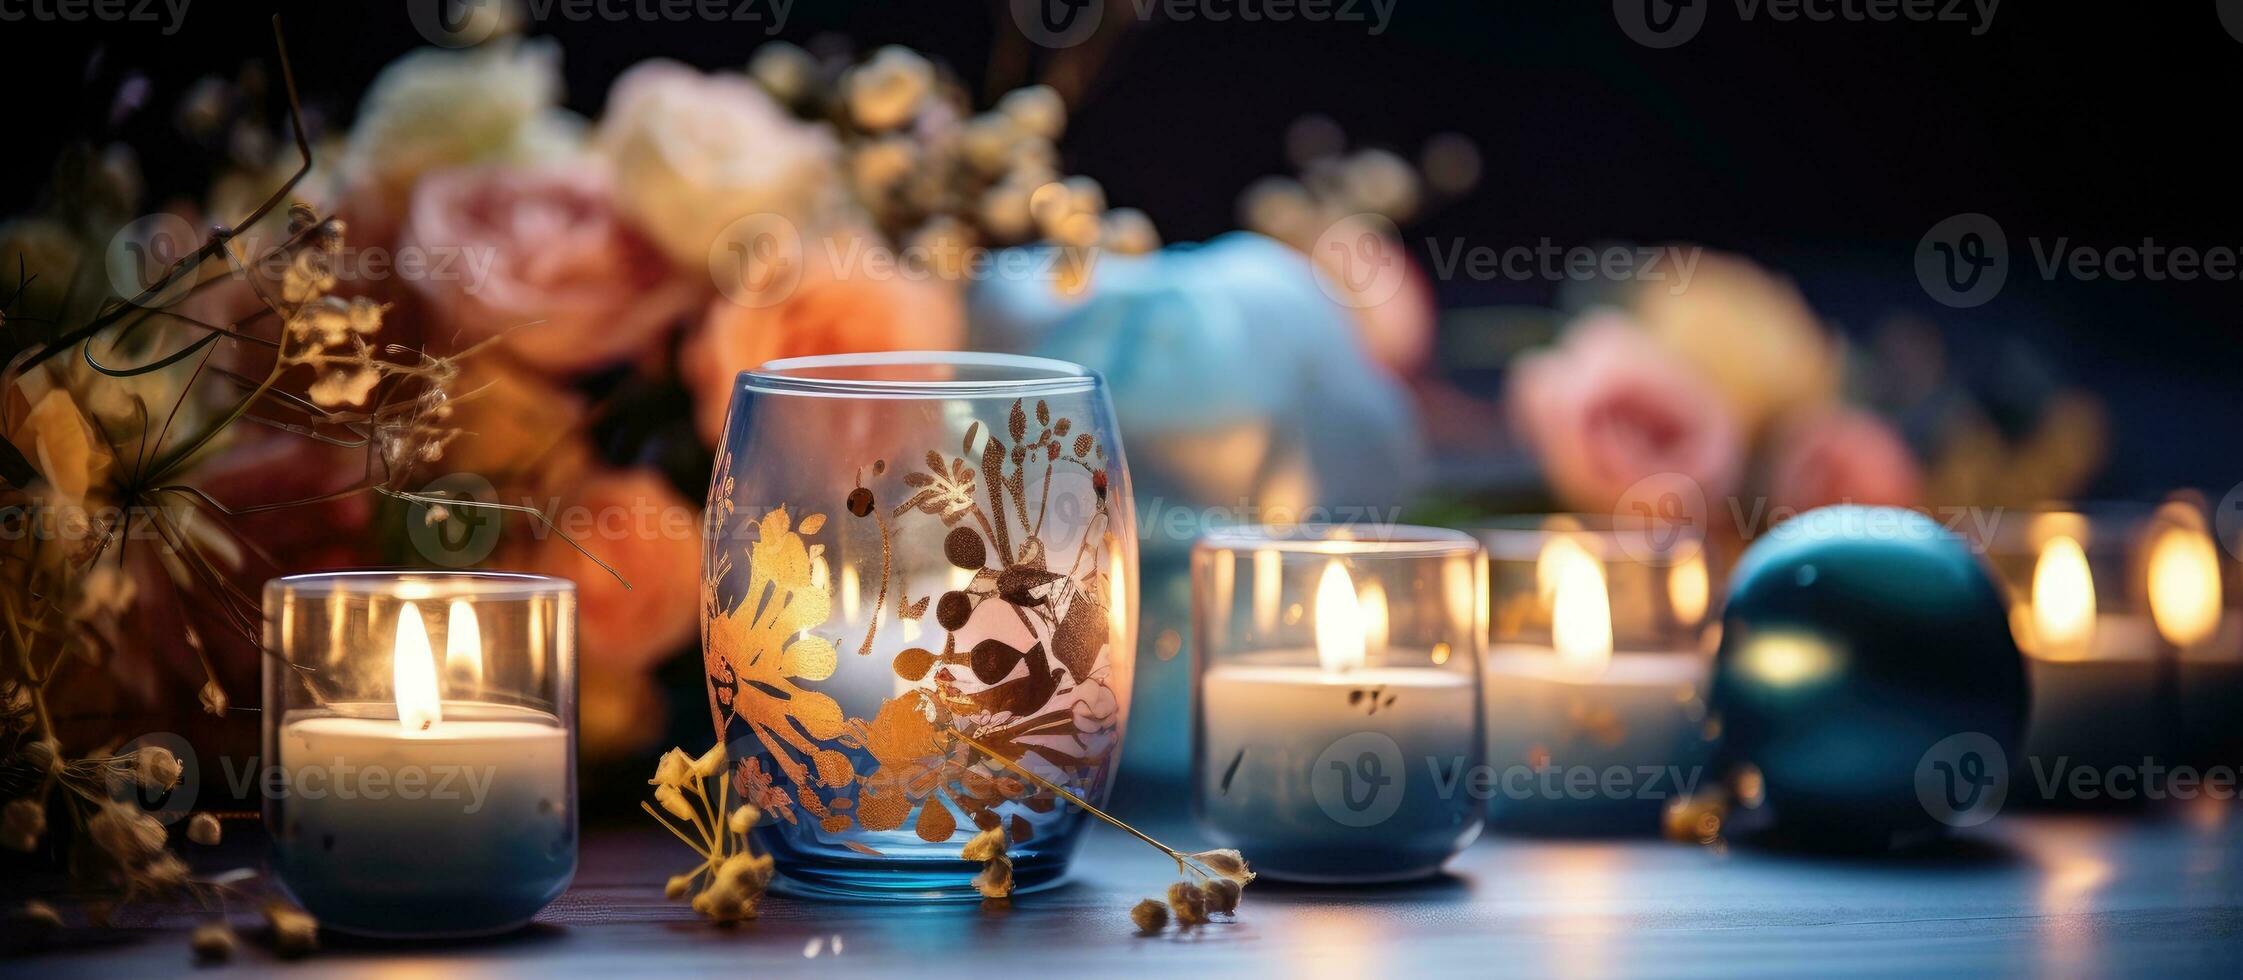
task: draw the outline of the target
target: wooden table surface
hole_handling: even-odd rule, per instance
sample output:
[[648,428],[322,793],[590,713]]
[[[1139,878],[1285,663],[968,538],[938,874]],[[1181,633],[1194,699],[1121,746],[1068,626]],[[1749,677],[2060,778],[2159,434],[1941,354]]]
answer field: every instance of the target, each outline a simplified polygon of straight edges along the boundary
[[[2243,945],[2243,809],[2206,803],[2170,815],[2009,815],[1934,849],[1878,859],[1816,857],[1735,848],[1719,851],[1659,842],[1482,838],[1438,881],[1362,890],[1253,885],[1238,918],[1185,935],[1134,936],[1126,907],[1163,889],[1174,869],[1142,844],[1098,827],[1078,857],[1073,881],[994,913],[969,905],[832,904],[773,896],[760,920],[732,929],[711,928],[658,893],[684,851],[654,830],[590,833],[575,885],[527,931],[491,942],[404,947],[337,944],[284,969],[320,975],[395,977],[785,975],[818,973],[922,978],[1144,975],[1187,980],[1276,975],[1292,978],[1438,975],[1505,976],[2080,975],[2237,976]],[[168,922],[0,964],[7,976],[126,978],[179,973],[191,962],[178,924]],[[275,961],[253,942],[223,972],[271,971]]]

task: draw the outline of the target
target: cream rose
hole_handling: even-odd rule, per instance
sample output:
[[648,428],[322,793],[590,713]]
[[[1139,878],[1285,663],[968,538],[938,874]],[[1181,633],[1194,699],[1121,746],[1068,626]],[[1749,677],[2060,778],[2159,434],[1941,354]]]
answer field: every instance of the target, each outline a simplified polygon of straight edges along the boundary
[[837,164],[838,148],[828,129],[794,119],[744,75],[706,74],[670,60],[651,60],[628,70],[615,84],[594,142],[614,168],[621,204],[679,265],[697,267],[706,264],[710,247],[729,224],[749,215],[768,213],[800,217],[817,208]]
[[[1824,405],[1834,399],[1839,367],[1836,345],[1794,284],[1739,256],[1703,251],[1680,289],[1663,282],[1646,282],[1635,292],[1634,316],[1650,334],[1708,379],[1729,406],[1748,437],[1763,433],[1779,416]],[[1668,248],[1677,268],[1687,267],[1689,246]]]
[[511,43],[460,50],[424,48],[405,55],[384,68],[367,91],[348,139],[342,171],[354,218],[380,223],[401,209],[413,183],[423,174],[436,169],[543,152],[566,126],[554,119],[561,90],[559,45],[549,40]]

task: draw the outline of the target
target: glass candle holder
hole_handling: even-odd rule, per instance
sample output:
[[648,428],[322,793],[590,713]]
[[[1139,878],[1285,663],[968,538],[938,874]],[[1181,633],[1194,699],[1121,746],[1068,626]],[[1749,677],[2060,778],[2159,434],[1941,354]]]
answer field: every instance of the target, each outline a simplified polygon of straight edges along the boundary
[[707,505],[713,528],[705,560],[704,647],[713,724],[732,747],[737,791],[769,814],[756,833],[774,856],[782,887],[795,893],[908,900],[980,898],[970,882],[982,865],[960,858],[962,844],[982,828],[1005,827],[1017,892],[1059,882],[1088,817],[1052,787],[1099,806],[1114,781],[1130,696],[1136,609],[1136,536],[1126,467],[1103,382],[1085,368],[1052,360],[969,353],[889,353],[779,360],[739,375]]
[[2122,505],[2009,513],[1993,525],[1983,544],[2010,598],[2012,631],[2026,657],[2033,703],[2025,748],[2028,757],[2092,767],[2139,765],[2145,757],[2168,757],[2187,749],[2191,741],[2215,742],[2229,725],[2243,673],[2243,619],[2233,616],[2229,568],[2198,503],[2178,499],[2156,508]]
[[1334,528],[1245,528],[1207,534],[1194,547],[1192,572],[1195,685],[1193,786],[1196,816],[1215,841],[1244,851],[1258,871],[1274,878],[1314,882],[1366,882],[1427,877],[1477,836],[1484,822],[1484,802],[1472,792],[1484,764],[1478,675],[1485,634],[1485,563],[1478,544],[1461,532],[1393,525],[1379,528],[1375,539]]
[[1705,759],[1706,691],[1716,633],[1707,627],[1715,593],[1703,539],[1689,528],[1669,522],[1646,523],[1550,514],[1490,525],[1475,531],[1489,552],[1491,627],[1487,672],[1489,757],[1497,775],[1491,815],[1498,829],[1531,832],[1657,833],[1665,806],[1695,784],[1695,766]]
[[569,884],[577,861],[575,604],[574,584],[542,576],[476,572],[340,572],[275,578],[264,587],[263,751],[268,763],[265,820],[272,833],[274,871],[287,890],[327,928],[374,936],[451,936],[489,934],[522,926]]

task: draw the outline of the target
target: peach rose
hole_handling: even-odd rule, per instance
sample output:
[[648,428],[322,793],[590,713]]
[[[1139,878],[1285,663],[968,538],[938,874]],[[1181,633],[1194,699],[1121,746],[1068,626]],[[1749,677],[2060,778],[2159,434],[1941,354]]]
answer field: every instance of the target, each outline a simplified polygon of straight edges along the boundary
[[690,642],[698,633],[702,538],[699,507],[685,500],[663,476],[646,469],[594,472],[582,481],[574,500],[552,517],[559,529],[626,579],[629,587],[557,534],[547,533],[534,544],[528,562],[535,571],[569,579],[577,584],[580,651],[586,674],[641,674]]
[[680,373],[694,394],[696,419],[703,438],[713,444],[721,435],[736,373],[777,358],[877,351],[956,349],[965,333],[963,299],[954,283],[861,259],[878,241],[868,233],[845,231],[805,243],[799,257],[800,273],[785,296],[765,305],[744,305],[722,295],[713,301],[680,355]]
[[1739,478],[1744,444],[1736,422],[1721,399],[1699,376],[1622,315],[1602,312],[1571,327],[1558,347],[1524,356],[1513,364],[1507,402],[1513,426],[1538,454],[1551,487],[1566,505],[1585,512],[1611,512],[1635,483],[1659,474],[1679,474],[1695,483],[1709,501],[1732,492]]
[[594,169],[491,167],[439,172],[423,178],[415,189],[399,250],[418,248],[430,261],[426,273],[409,278],[434,320],[433,340],[464,345],[503,334],[506,347],[528,364],[553,372],[576,372],[628,359],[646,349],[702,296],[699,277],[681,276],[650,241],[615,211],[609,181]]
[[1918,462],[1898,434],[1879,418],[1861,410],[1841,408],[1792,423],[1779,432],[1772,449],[1771,502],[1777,507],[1801,511],[1832,504],[1915,506],[1923,500],[1923,476]]

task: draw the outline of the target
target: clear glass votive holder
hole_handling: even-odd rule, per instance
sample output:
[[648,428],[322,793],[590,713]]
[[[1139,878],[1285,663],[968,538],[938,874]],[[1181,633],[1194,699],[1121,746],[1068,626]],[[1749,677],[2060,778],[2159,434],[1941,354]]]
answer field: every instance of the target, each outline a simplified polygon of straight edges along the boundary
[[1468,534],[1434,528],[1383,526],[1363,529],[1250,527],[1209,533],[1195,544],[1192,563],[1194,688],[1192,785],[1197,819],[1217,843],[1242,850],[1258,871],[1273,878],[1311,882],[1371,882],[1426,877],[1479,835],[1486,805],[1474,792],[1484,768],[1479,673],[1486,628],[1486,566],[1480,547]]
[[1102,807],[1118,773],[1133,685],[1138,540],[1127,465],[1104,380],[1082,366],[1046,359],[965,352],[884,352],[775,360],[738,376],[707,499],[711,525],[703,566],[704,668],[713,727],[731,747],[733,790],[768,815],[755,833],[776,861],[776,888],[793,894],[843,900],[979,901],[980,862],[963,860],[960,849],[979,832],[1004,827],[1016,895],[1059,885],[1091,817],[1067,797]]
[[264,816],[272,838],[274,872],[289,892],[327,928],[376,937],[480,936],[521,927],[568,886],[577,863],[575,586],[566,580],[525,574],[409,571],[322,573],[268,581],[264,595]]
[[1559,514],[1523,516],[1476,529],[1489,554],[1491,606],[1487,686],[1489,758],[1497,776],[1491,798],[1492,823],[1500,830],[1534,833],[1658,833],[1665,808],[1695,787],[1706,755],[1706,697],[1717,630],[1709,628],[1716,590],[1703,537],[1685,525]]

